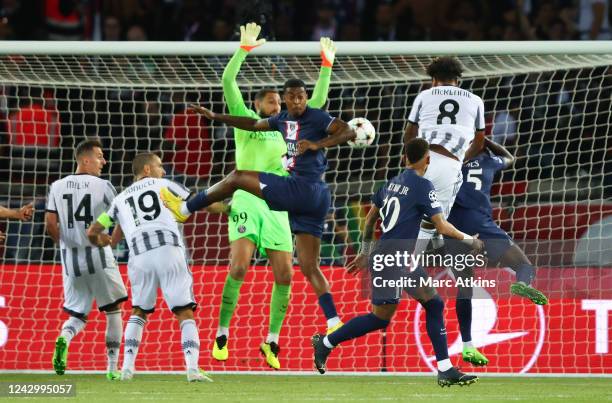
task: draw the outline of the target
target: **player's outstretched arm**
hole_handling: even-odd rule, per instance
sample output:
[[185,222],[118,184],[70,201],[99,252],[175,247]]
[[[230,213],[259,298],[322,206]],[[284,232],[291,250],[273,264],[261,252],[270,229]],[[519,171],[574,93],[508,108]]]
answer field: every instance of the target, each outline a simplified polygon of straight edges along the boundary
[[254,48],[259,46],[265,43],[265,39],[257,39],[262,27],[254,23],[249,23],[240,27],[241,34],[240,41],[240,47],[234,54],[225,68],[222,77],[222,84],[224,97],[231,115],[247,116],[248,110],[238,86],[236,79],[241,66],[249,52]]
[[347,123],[336,117],[329,126],[328,131],[327,131],[329,135],[321,140],[316,142],[311,142],[307,140],[302,140],[298,142],[297,147],[298,155],[302,154],[308,150],[312,150],[315,151],[324,148],[331,147],[336,145],[345,143],[350,140],[352,140],[356,137],[356,133],[349,127]]
[[307,102],[308,106],[315,108],[322,108],[326,102],[330,84],[332,68],[337,49],[334,43],[330,38],[324,37],[320,38],[321,52],[321,66],[319,76],[313,91],[312,96]]
[[4,207],[0,206],[0,218],[5,218],[19,220],[24,221],[28,221],[32,219],[33,213],[33,203],[29,203],[18,209],[11,209]]
[[485,140],[485,146],[495,155],[502,158],[504,162],[504,167],[508,167],[514,164],[515,158],[506,148],[499,144],[487,138]]
[[478,252],[482,250],[484,246],[483,242],[478,238],[478,234],[471,236],[460,231],[455,228],[452,224],[447,221],[442,213],[439,213],[432,216],[431,219],[438,233],[458,240],[462,241],[472,248],[473,252]]
[[206,117],[207,119],[217,121],[243,130],[252,131],[269,131],[270,127],[268,119],[255,119],[247,117],[219,114],[201,106],[192,104],[189,109]]
[[347,267],[348,273],[354,275],[367,268],[369,256],[374,248],[375,244],[374,234],[376,225],[379,215],[379,208],[373,205],[366,216],[365,225],[362,235],[362,242],[359,254]]

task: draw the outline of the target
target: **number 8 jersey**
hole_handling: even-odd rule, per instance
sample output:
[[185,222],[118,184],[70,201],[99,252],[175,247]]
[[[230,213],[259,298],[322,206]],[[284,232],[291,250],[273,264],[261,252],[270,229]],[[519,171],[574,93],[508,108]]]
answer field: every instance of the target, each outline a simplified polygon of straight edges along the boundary
[[476,131],[485,130],[484,107],[482,99],[469,91],[453,86],[437,86],[421,92],[415,100],[408,119],[412,123],[419,126],[419,137],[423,138],[431,144],[438,144],[444,147],[461,161],[463,161],[465,153],[473,140]]
[[145,177],[123,190],[112,202],[107,213],[111,220],[120,225],[130,250],[130,255],[137,255],[165,245],[172,245],[184,248],[181,232],[172,214],[162,203],[159,194],[162,187],[166,187],[181,198],[186,199],[190,196],[190,191],[181,185],[166,179]]

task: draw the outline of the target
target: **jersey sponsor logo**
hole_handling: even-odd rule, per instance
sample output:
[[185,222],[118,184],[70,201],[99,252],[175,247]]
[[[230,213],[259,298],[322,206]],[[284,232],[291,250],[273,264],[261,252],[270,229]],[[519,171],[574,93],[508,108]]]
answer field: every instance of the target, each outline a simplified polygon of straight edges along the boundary
[[286,121],[286,139],[289,140],[297,140],[298,136],[299,128],[299,123],[296,121]]
[[[512,362],[510,370],[517,373],[527,373],[537,361],[544,343],[546,328],[546,320],[543,307],[527,303],[520,307],[525,317],[537,319],[537,324],[532,320],[516,320],[509,307],[505,307],[507,311],[500,316],[500,308],[495,300],[486,289],[479,287],[473,287],[474,297],[472,301],[473,316],[472,327],[472,340],[476,348],[484,347],[501,344],[496,350],[505,353],[497,353],[498,357],[504,354],[514,354],[521,357],[521,360]],[[422,306],[418,303],[415,314],[414,327],[415,338],[420,355],[432,371],[437,374],[437,369],[434,363],[436,356],[426,353],[424,345],[430,345],[426,333],[421,331],[421,316]],[[463,346],[460,334],[457,334],[454,342],[450,343],[448,351],[450,357],[461,354]],[[446,272],[442,272],[435,276],[436,280],[446,275]],[[495,329],[501,329],[508,330],[502,332]],[[447,330],[452,324],[447,323]]]

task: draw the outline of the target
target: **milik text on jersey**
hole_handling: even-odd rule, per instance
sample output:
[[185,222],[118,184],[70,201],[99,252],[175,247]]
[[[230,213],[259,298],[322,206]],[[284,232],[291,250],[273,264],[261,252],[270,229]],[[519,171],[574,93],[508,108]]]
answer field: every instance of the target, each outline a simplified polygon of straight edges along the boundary
[[67,180],[66,183],[66,188],[69,189],[76,189],[80,190],[81,188],[85,189],[89,188],[89,182],[85,182],[81,183],[75,181]]

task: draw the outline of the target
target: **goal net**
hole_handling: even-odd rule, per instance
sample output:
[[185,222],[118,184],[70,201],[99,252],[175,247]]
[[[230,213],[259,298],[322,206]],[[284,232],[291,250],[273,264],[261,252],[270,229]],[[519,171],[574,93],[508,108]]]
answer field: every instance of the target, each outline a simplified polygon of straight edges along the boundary
[[[496,289],[484,289],[485,298],[474,299],[473,341],[491,360],[490,366],[473,372],[610,373],[612,366],[608,338],[608,311],[612,309],[612,201],[612,157],[611,153],[612,47],[581,54],[581,43],[549,51],[546,43],[524,44],[525,51],[502,55],[505,44],[476,44],[467,51],[459,44],[434,44],[415,51],[410,44],[339,44],[326,109],[346,121],[354,117],[367,117],[378,131],[373,145],[361,150],[344,145],[327,150],[329,166],[326,176],[334,198],[323,238],[321,258],[339,312],[344,321],[369,310],[369,301],[363,297],[361,280],[347,275],[343,267],[355,253],[372,191],[401,170],[402,135],[414,97],[430,84],[424,70],[435,54],[456,53],[466,70],[460,86],[484,98],[487,136],[506,145],[518,161],[498,177],[492,193],[495,219],[510,233],[539,270],[536,286],[551,295],[551,304],[543,309],[508,295],[513,273],[502,268],[489,270],[486,275],[499,281]],[[220,76],[236,45],[177,44],[163,50],[149,43],[112,54],[108,46],[96,54],[95,44],[64,45],[65,51],[0,50],[0,205],[14,208],[34,200],[36,213],[32,222],[1,222],[0,227],[8,236],[0,251],[0,370],[49,370],[54,340],[64,319],[62,279],[58,250],[44,232],[44,203],[50,182],[75,171],[74,146],[87,137],[100,137],[108,163],[102,173],[119,191],[132,182],[131,161],[138,152],[160,152],[169,178],[201,191],[234,169],[234,145],[232,129],[185,112],[193,102],[225,111]],[[199,307],[196,314],[201,340],[201,365],[204,369],[254,371],[267,369],[257,351],[266,334],[272,277],[267,261],[258,257],[247,275],[231,326],[230,359],[221,365],[210,358],[222,290],[229,263],[226,217],[198,212],[184,228]],[[388,329],[343,345],[335,351],[328,365],[330,371],[427,372],[435,367],[419,304],[405,299]],[[286,78],[299,77],[313,90],[320,64],[315,44],[268,44],[247,58],[237,79],[248,106],[258,88],[280,87]],[[312,371],[311,335],[324,329],[324,317],[309,286],[296,266],[291,302],[281,335],[281,363],[285,370]],[[168,371],[183,370],[179,326],[160,299],[147,324],[137,363],[137,370]],[[68,370],[105,370],[104,316],[93,309],[85,329],[70,345]],[[443,293],[451,360],[458,365],[461,345],[454,309],[454,295]],[[121,245],[115,252],[121,265],[127,261],[127,245]],[[124,322],[130,304],[124,305]]]

